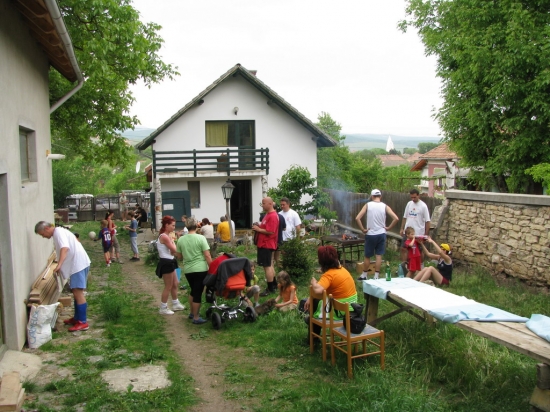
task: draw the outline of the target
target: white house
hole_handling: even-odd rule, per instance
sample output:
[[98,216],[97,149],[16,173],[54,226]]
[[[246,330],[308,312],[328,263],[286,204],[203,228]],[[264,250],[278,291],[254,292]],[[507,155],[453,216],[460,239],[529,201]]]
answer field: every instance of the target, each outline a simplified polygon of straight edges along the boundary
[[55,0],[0,0],[0,98],[0,132],[2,147],[0,156],[0,359],[6,349],[21,350],[26,340],[27,306],[25,302],[29,295],[31,285],[46,266],[47,259],[53,251],[53,242],[45,240],[34,234],[34,224],[40,220],[53,221],[53,199],[51,161],[47,157],[51,149],[50,138],[50,111],[48,80],[48,72],[51,65],[70,81],[83,81],[75,59],[73,49]]
[[442,196],[446,189],[454,189],[458,185],[459,181],[467,176],[469,171],[468,169],[459,169],[458,162],[460,159],[457,154],[449,149],[447,144],[445,143],[419,156],[419,161],[411,167],[410,171],[421,171],[421,182],[419,190],[422,193],[427,193],[429,197]]
[[201,219],[205,216],[216,223],[225,212],[226,207],[221,188],[228,178],[235,187],[231,202],[231,216],[237,228],[250,228],[252,223],[259,220],[261,209],[261,200],[269,187],[277,186],[278,180],[293,165],[299,165],[308,169],[313,177],[317,177],[317,147],[336,146],[336,142],[265,84],[256,77],[255,71],[249,71],[238,63],[192,100],[149,136],[136,146],[140,150],[153,146],[152,178],[156,193],[162,192],[162,213],[157,206],[157,216],[171,214],[179,220],[181,211],[167,196],[176,198],[178,191],[189,191],[191,208],[185,212]]

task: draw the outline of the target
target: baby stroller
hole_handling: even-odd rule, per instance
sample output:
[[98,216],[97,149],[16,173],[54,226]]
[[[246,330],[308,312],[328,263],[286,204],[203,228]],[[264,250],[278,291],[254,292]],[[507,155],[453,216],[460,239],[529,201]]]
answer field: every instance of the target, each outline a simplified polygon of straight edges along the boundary
[[[242,315],[244,322],[254,322],[256,319],[256,314],[253,308],[249,307],[242,293],[246,286],[250,286],[250,283],[253,277],[248,258],[238,258],[233,255],[226,253],[213,260],[209,268],[208,274],[204,280],[204,284],[207,288],[206,295],[206,302],[213,304],[206,311],[206,317],[211,319],[214,330],[220,330],[223,321],[235,319]],[[238,299],[238,304],[235,306],[230,306],[226,303],[218,304],[216,297],[222,297],[225,299]]]

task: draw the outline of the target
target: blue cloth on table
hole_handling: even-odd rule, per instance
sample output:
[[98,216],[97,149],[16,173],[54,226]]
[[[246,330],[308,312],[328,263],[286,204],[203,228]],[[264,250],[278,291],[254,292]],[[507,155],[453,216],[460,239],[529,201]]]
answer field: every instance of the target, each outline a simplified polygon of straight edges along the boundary
[[542,338],[550,342],[550,318],[546,316],[538,314],[532,314],[531,319],[527,321],[526,326],[533,332]]
[[476,303],[469,305],[464,305],[456,307],[446,307],[429,310],[428,313],[439,320],[450,323],[456,323],[460,321],[496,322],[516,322],[523,323],[528,321],[528,319],[505,311],[494,307],[476,302]]

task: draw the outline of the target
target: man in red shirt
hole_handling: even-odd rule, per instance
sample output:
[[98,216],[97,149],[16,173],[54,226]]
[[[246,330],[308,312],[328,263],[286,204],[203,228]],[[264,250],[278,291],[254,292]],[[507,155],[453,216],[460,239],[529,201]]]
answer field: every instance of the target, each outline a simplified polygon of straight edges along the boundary
[[266,290],[259,295],[261,296],[267,296],[277,291],[277,284],[274,278],[274,269],[272,266],[272,254],[277,248],[279,220],[276,212],[273,206],[273,201],[270,197],[262,198],[262,205],[265,215],[260,224],[253,224],[252,229],[257,233],[257,261],[258,265],[264,268],[267,284]]

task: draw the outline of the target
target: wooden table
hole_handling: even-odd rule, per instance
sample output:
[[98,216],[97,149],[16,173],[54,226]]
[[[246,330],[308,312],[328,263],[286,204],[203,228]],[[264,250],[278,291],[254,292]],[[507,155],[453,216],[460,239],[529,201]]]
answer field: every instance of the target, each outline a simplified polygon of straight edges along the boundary
[[358,239],[352,239],[346,240],[342,238],[342,235],[330,235],[328,236],[322,236],[321,239],[322,245],[329,244],[333,244],[338,252],[340,260],[343,266],[346,266],[346,257],[348,253],[350,256],[350,260],[353,261],[353,256],[355,252],[357,256],[357,261],[363,261],[364,257],[364,244],[365,240],[363,235],[358,235]]
[[[528,329],[525,323],[511,322],[494,322],[463,320],[454,324],[458,327],[502,345],[508,348],[528,356],[542,363],[537,365],[537,384],[530,401],[532,405],[543,411],[550,412],[550,387],[549,383],[550,377],[550,342],[543,339]],[[382,321],[402,312],[406,312],[422,321],[433,324],[436,320],[420,305],[409,302],[399,295],[399,290],[387,293],[385,300],[395,305],[397,309],[378,318],[378,308],[379,298],[366,292],[364,287],[364,295],[366,303],[366,317],[368,325],[375,326]]]

